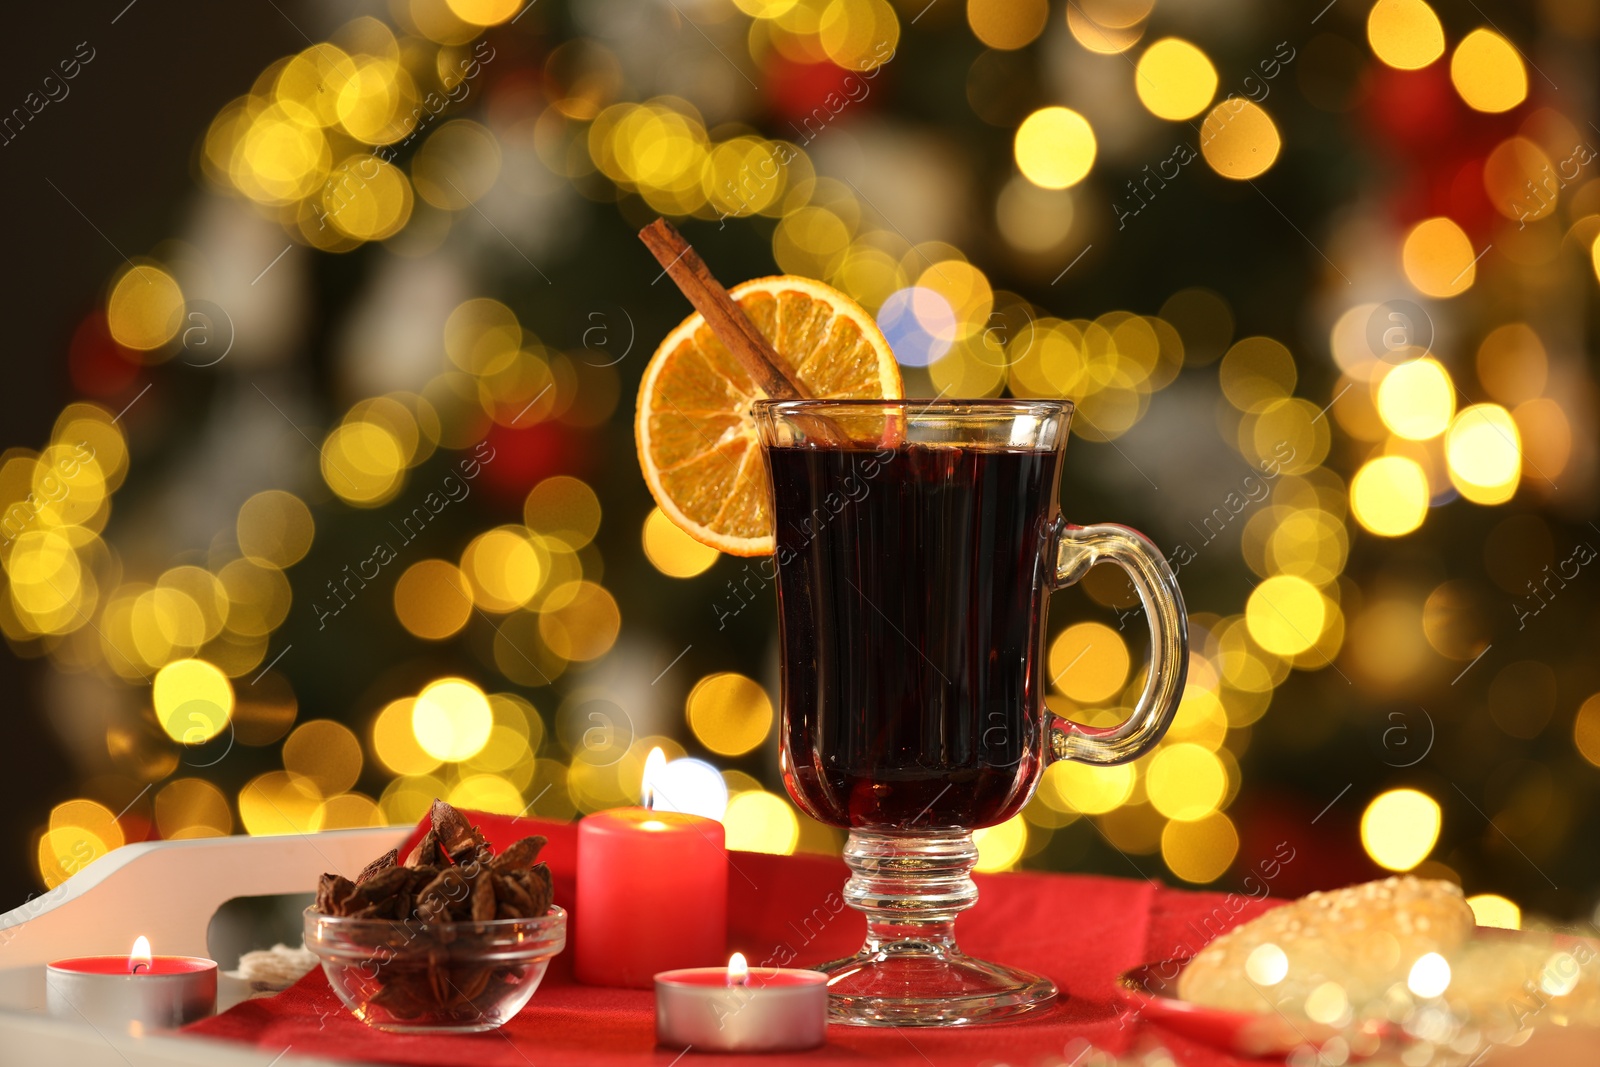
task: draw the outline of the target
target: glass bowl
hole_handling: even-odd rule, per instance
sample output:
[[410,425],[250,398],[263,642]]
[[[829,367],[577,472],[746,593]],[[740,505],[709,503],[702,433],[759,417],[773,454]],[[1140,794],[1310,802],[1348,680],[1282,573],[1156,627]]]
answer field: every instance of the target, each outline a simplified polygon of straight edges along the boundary
[[330,985],[347,1008],[367,1025],[393,1032],[476,1032],[494,1029],[512,1018],[531,998],[545,974],[550,959],[565,947],[567,916],[562,908],[552,906],[546,915],[536,918],[424,923],[418,920],[363,919],[329,916],[308,907],[304,914],[305,946],[318,956]]

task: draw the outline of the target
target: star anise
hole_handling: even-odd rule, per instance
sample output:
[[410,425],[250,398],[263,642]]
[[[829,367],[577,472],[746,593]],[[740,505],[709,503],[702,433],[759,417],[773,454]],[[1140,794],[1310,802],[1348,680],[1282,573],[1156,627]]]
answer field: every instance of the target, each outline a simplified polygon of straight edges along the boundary
[[403,863],[394,849],[365,866],[354,882],[337,874],[323,874],[317,889],[315,909],[328,916],[396,920],[401,943],[376,954],[382,959],[372,976],[378,987],[371,1000],[397,1018],[410,1019],[429,1013],[470,1014],[474,1001],[504,982],[518,980],[516,968],[450,959],[449,945],[455,936],[443,923],[480,923],[498,919],[534,918],[546,915],[552,903],[552,876],[547,866],[537,860],[546,838],[534,835],[513,843],[497,855],[479,831],[453,806],[436,799],[430,813],[430,827]]

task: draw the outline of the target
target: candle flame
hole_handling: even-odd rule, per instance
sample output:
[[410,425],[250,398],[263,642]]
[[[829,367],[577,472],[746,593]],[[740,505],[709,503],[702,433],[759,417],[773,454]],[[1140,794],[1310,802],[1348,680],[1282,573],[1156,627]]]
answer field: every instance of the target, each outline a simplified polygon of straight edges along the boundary
[[736,951],[730,958],[728,965],[727,978],[727,983],[730,987],[748,985],[749,971],[745,955]]
[[663,750],[659,747],[653,747],[646,760],[642,777],[641,789],[643,806],[654,811],[659,781],[666,767],[666,760]]
[[129,956],[129,973],[138,973],[141,968],[149,972],[152,962],[152,955],[150,943],[146,936],[140,935],[135,942]]

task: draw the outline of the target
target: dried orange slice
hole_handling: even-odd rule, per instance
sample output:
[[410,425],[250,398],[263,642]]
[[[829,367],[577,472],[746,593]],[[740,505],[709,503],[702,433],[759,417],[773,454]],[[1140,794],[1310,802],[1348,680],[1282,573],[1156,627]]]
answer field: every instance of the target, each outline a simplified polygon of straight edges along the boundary
[[[774,552],[768,481],[750,404],[765,396],[696,311],[672,331],[659,346],[646,369],[639,392],[635,429],[640,466],[651,492],[664,514],[698,541],[731,555],[756,556]],[[816,398],[901,398],[903,386],[891,348],[870,316],[846,295],[813,280],[792,275],[751,280],[730,289],[730,295],[775,349],[791,374]]]

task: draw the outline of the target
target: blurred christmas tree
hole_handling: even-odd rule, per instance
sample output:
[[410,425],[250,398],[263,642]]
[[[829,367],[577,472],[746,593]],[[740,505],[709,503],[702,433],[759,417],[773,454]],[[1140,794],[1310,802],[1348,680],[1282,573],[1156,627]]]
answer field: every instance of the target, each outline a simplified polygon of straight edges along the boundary
[[[1437,14],[1421,0],[1294,8],[1237,0],[1158,6],[1151,0],[753,0],[520,6],[495,0],[412,0],[317,32],[318,43],[271,66],[204,131],[186,231],[117,274],[67,354],[77,390],[47,447],[0,461],[7,590],[0,625],[15,651],[51,659],[50,713],[81,770],[39,838],[38,871],[52,885],[124,841],[414,821],[435,794],[467,807],[564,817],[630,800],[650,746],[664,747],[694,804],[724,815],[733,847],[833,850],[834,833],[796,815],[776,776],[772,594],[756,569],[693,544],[651,507],[632,458],[630,396],[654,343],[688,310],[632,236],[658,213],[675,218],[725,281],[781,271],[828,279],[877,315],[904,365],[910,396],[1068,396],[1079,403],[1065,506],[1070,519],[1129,521],[1167,548],[1189,601],[1194,655],[1180,720],[1159,751],[1128,768],[1052,767],[1024,816],[981,835],[985,869],[1035,865],[1255,888],[1266,869],[1278,894],[1351,880],[1383,867],[1456,877],[1499,922],[1523,906],[1587,913],[1600,871],[1581,848],[1600,745],[1592,581],[1595,485],[1593,373],[1585,348],[1600,203],[1585,85],[1600,14],[1583,0]],[[1099,571],[1056,605],[1049,668],[1055,710],[1094,723],[1115,719],[1137,691],[1143,628],[1125,587]]]

